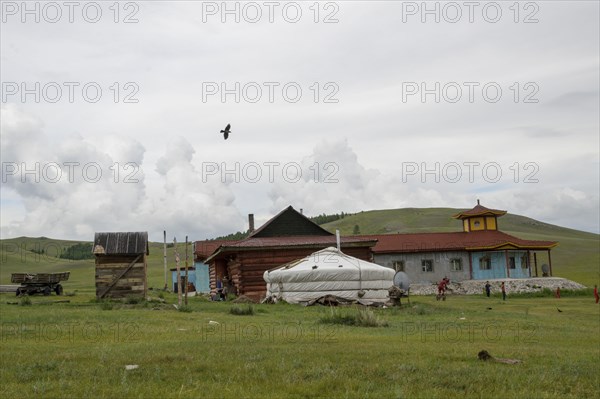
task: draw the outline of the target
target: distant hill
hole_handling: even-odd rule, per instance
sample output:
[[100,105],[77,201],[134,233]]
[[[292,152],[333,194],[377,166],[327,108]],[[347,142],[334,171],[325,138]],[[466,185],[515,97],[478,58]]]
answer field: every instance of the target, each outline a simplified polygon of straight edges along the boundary
[[[519,215],[508,214],[498,219],[500,230],[521,238],[559,241],[559,246],[551,251],[554,274],[591,286],[600,283],[600,235],[575,230],[545,223]],[[59,258],[61,254],[68,254],[78,248],[84,248],[84,244],[89,245],[91,241],[76,241],[53,239],[45,237],[19,237],[11,239],[0,240],[0,284],[10,284],[10,275],[14,272],[48,272],[71,271],[70,280],[64,284],[66,292],[75,289],[94,291],[94,259],[72,260]],[[345,214],[344,217],[321,225],[332,233],[338,228],[342,235],[352,235],[358,225],[359,234],[385,234],[415,232],[444,232],[461,231],[461,223],[451,217],[463,209],[441,208],[406,208],[402,209],[364,211],[354,214]],[[164,284],[163,243],[151,242],[148,263],[148,287],[162,288]],[[174,268],[174,249],[171,242],[167,251],[168,268]],[[181,261],[180,266],[185,267],[185,245],[179,242],[178,247]],[[188,246],[189,266],[193,265],[192,243]],[[171,272],[167,276],[170,285]]]
[[[589,286],[595,284],[600,284],[600,235],[562,227],[542,222],[523,216],[508,213],[498,219],[499,230],[526,239],[533,239],[558,241],[559,245],[551,251],[554,275],[567,278]],[[339,228],[341,235],[352,235],[356,225],[359,229],[361,234],[378,234],[432,232],[445,232],[462,231],[462,224],[451,216],[467,209],[439,208],[404,208],[399,209],[363,211],[332,222],[326,223],[321,226],[332,232]]]

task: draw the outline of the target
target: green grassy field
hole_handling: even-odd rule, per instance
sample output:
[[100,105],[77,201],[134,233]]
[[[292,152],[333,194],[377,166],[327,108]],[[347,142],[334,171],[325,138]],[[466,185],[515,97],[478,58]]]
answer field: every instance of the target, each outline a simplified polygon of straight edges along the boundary
[[[31,296],[32,306],[7,305],[16,298],[12,295],[0,294],[0,312],[2,316],[0,397],[105,397],[176,398],[215,397],[242,398],[274,397],[417,398],[493,397],[498,398],[598,398],[600,343],[600,309],[591,296],[556,299],[511,297],[505,302],[496,297],[469,296],[451,297],[445,302],[436,302],[433,297],[413,297],[410,306],[374,310],[376,315],[389,326],[373,328],[323,324],[319,320],[332,312],[331,308],[290,305],[254,305],[255,315],[238,316],[230,314],[231,303],[212,303],[198,297],[190,298],[190,312],[179,312],[173,306],[175,295],[166,294],[166,304],[144,302],[139,304],[95,303],[91,294],[62,297],[72,303],[42,304],[58,297]],[[484,348],[496,357],[519,359],[522,363],[513,365],[477,360],[477,353]],[[356,313],[356,308],[340,310],[345,314]],[[139,365],[136,370],[126,370],[125,365]]]

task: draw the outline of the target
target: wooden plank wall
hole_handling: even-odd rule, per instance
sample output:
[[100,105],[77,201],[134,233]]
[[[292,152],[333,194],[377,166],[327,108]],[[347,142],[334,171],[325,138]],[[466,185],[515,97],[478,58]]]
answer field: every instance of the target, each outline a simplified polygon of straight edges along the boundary
[[[266,284],[263,277],[265,271],[282,265],[289,262],[303,258],[316,251],[314,248],[300,248],[296,249],[277,250],[269,251],[246,251],[238,254],[236,259],[228,262],[228,268],[229,276],[233,281],[240,295],[244,295],[260,301],[266,294]],[[369,260],[371,256],[370,249],[365,247],[359,248],[344,248],[344,253],[351,256],[364,260]]]
[[[130,297],[145,298],[147,294],[147,262],[145,254],[109,291],[103,298],[121,298]],[[122,273],[137,256],[98,256],[96,258],[96,272],[95,276],[97,297]]]

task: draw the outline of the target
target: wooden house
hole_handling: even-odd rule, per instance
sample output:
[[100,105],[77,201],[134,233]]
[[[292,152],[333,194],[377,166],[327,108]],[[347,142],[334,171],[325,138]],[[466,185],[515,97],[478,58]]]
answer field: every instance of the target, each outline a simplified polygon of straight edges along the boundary
[[149,252],[147,232],[103,232],[95,234],[93,250],[95,257],[95,267],[96,295],[98,299],[107,298],[117,298],[134,297],[145,298],[147,294],[147,256]]
[[[193,246],[194,250],[195,285],[196,289],[196,292],[203,293],[211,293],[210,282],[209,264],[205,261],[214,251],[224,244],[233,244],[238,241],[226,240],[205,240],[203,241],[195,241]],[[175,277],[174,281],[176,281]]]
[[463,232],[386,234],[382,235],[362,236],[378,240],[373,249],[374,262],[407,273],[413,282],[436,282],[447,276],[451,281],[538,277],[539,273],[538,262],[538,254],[545,255],[548,261],[547,272],[545,263],[541,268],[544,274],[552,275],[552,263],[550,251],[559,243],[552,241],[526,240],[498,231],[498,218],[506,214],[504,210],[490,209],[480,205],[479,200],[474,208],[457,214],[452,217],[461,221]]
[[[204,261],[208,266],[211,293],[216,293],[219,289],[226,288],[229,293],[248,296],[258,300],[266,294],[266,284],[263,277],[265,271],[291,261],[305,257],[319,250],[336,245],[336,236],[316,224],[290,206],[279,213],[243,240],[222,242]],[[375,245],[376,240],[372,238],[350,237],[341,237],[341,249],[347,254],[366,261],[371,261],[371,247]],[[203,246],[211,241],[196,242],[196,248]]]

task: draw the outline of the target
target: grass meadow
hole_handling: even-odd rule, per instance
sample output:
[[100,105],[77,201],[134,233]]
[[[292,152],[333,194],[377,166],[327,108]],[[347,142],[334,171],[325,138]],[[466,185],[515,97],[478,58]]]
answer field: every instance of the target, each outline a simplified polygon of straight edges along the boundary
[[[444,302],[438,302],[432,297],[412,297],[411,304],[400,308],[374,309],[369,319],[377,320],[379,327],[365,327],[334,321],[344,321],[365,311],[358,308],[305,307],[285,304],[251,306],[252,311],[233,311],[231,302],[212,303],[201,297],[191,297],[185,311],[178,311],[173,305],[177,300],[174,294],[163,294],[164,301],[97,302],[91,290],[82,290],[65,297],[31,296],[31,305],[23,304],[11,294],[0,294],[1,334],[1,372],[0,397],[74,397],[190,398],[205,397],[249,398],[267,397],[388,398],[450,398],[454,397],[541,398],[598,398],[600,358],[600,309],[591,295],[563,298],[514,296],[503,302],[499,297],[451,296]],[[477,360],[477,353],[484,349],[499,358],[520,359],[521,363],[514,365]],[[69,299],[70,303],[48,303],[59,299]]]

